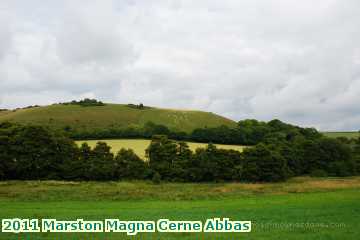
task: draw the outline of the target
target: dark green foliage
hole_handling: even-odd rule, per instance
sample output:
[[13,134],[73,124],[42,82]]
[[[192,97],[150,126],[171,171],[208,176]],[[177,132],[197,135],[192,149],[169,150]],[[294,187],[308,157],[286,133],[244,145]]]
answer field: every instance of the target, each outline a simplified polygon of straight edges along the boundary
[[354,145],[352,152],[354,164],[354,168],[355,174],[360,175],[360,137],[355,140]]
[[238,130],[241,134],[240,136],[245,143],[251,145],[259,143],[261,140],[265,138],[265,136],[271,132],[270,126],[268,126],[265,122],[261,122],[253,119],[251,119],[247,120],[239,121],[238,126]]
[[201,142],[210,142],[228,144],[255,145],[261,142],[270,143],[284,141],[290,142],[299,139],[316,139],[321,137],[321,134],[314,129],[310,128],[302,128],[281,122],[280,120],[273,120],[267,123],[251,119],[238,121],[238,127],[233,129],[226,126],[222,126],[214,128],[195,129],[188,138],[191,140]]
[[350,147],[342,142],[336,139],[325,138],[321,138],[313,141],[309,140],[305,141],[298,146],[303,150],[302,157],[302,161],[304,165],[304,173],[310,173],[315,170],[322,170],[326,171],[329,175],[336,176],[348,176],[354,174],[355,164],[352,156]]
[[160,124],[156,124],[152,122],[147,122],[142,128],[138,127],[132,127],[132,126],[124,128],[110,128],[106,130],[99,130],[99,129],[83,131],[80,132],[74,131],[68,128],[64,129],[64,131],[69,133],[71,138],[79,140],[82,139],[90,140],[91,139],[103,139],[126,138],[150,138],[154,135],[166,135],[172,138],[172,139],[176,139],[180,140],[187,139],[187,134],[184,132],[173,132],[169,130],[166,126]]
[[87,178],[87,179],[100,180],[109,180],[113,179],[114,163],[114,157],[112,153],[110,152],[110,148],[106,143],[102,142],[98,142],[94,149],[91,152],[90,157],[88,161],[85,166],[86,170],[85,174]]
[[152,182],[155,184],[160,184],[161,182],[161,175],[157,172],[155,172],[152,178]]
[[242,157],[240,152],[232,150],[217,149],[215,145],[210,144],[204,149],[197,149],[191,162],[189,165],[190,168],[189,171],[191,174],[191,181],[224,181],[241,180],[240,178],[239,169],[241,169],[242,161]]
[[324,170],[313,170],[310,174],[311,177],[327,177],[328,175],[328,173]]
[[70,102],[62,103],[60,104],[67,105],[79,105],[85,107],[98,106],[102,106],[106,105],[102,102],[95,99],[93,99],[85,98],[85,99],[78,101],[74,100]]
[[61,178],[62,166],[65,161],[76,158],[76,153],[77,147],[73,141],[61,135],[38,126],[23,126],[7,123],[3,123],[0,127],[0,147],[2,150],[0,154],[3,171],[8,179],[16,178],[17,179],[56,179]]
[[68,159],[66,162],[65,160],[62,166],[62,175],[63,179],[72,180],[89,180],[86,175],[87,166],[86,165],[88,162],[90,157],[91,151],[90,147],[85,143],[77,149],[77,152],[76,157],[72,158],[74,159]]
[[25,126],[9,123],[0,123],[0,179],[64,179],[79,180],[83,179],[90,180],[108,180],[113,178],[114,161],[112,153],[110,153],[110,148],[104,143],[100,143],[92,150],[85,144],[79,148],[75,145],[74,141],[62,135],[39,126]]
[[[278,120],[273,120],[267,123],[255,120],[243,120],[238,123],[238,127],[234,128],[230,128],[225,125],[213,128],[201,128],[195,129],[191,134],[180,131],[174,131],[163,125],[151,122],[147,122],[142,128],[126,127],[128,128],[110,128],[106,130],[96,130],[76,132],[69,128],[64,129],[73,139],[101,139],[124,138],[150,138],[154,135],[167,135],[170,139],[179,140],[185,140],[199,142],[225,144],[255,145],[261,142],[270,144],[276,142],[292,142],[305,139],[312,140],[320,138],[321,134],[312,128],[302,128],[284,123]],[[138,108],[138,105],[133,105],[129,106]]]
[[344,137],[337,137],[336,139],[340,142],[344,143],[345,144],[352,144],[354,140],[355,139]]
[[235,129],[230,128],[226,126],[219,126],[221,127],[214,128],[210,128],[196,129],[194,130],[189,138],[194,141],[201,142],[206,142],[223,143],[223,144],[227,143],[231,143],[240,142],[242,139],[238,136],[239,132]]
[[12,137],[15,133],[16,128],[10,123],[6,122],[4,123],[0,123],[0,180],[11,178],[13,174],[14,170],[16,166],[15,163],[16,163],[14,157],[13,159],[12,150]]
[[171,173],[172,166],[178,153],[178,148],[176,143],[170,140],[165,136],[154,136],[152,141],[150,145],[146,151],[146,154],[149,160],[149,164],[150,168],[161,175],[163,179],[170,180],[173,174]]
[[300,141],[287,142],[279,141],[280,142],[266,143],[269,145],[276,146],[277,151],[285,158],[290,176],[295,176],[304,175],[307,163],[307,162],[308,161],[303,158],[303,154],[304,150],[303,149],[301,145],[300,147],[300,143],[304,142],[302,140]]
[[[253,134],[252,141],[256,139],[263,142],[252,147],[248,148],[242,153],[232,150],[218,149],[212,144],[192,152],[185,142],[176,142],[168,138],[167,134],[171,133],[166,127],[150,123],[146,124],[146,134],[152,137],[152,141],[146,151],[148,162],[144,162],[131,150],[121,149],[115,157],[106,143],[98,142],[95,148],[91,149],[87,144],[77,147],[73,140],[59,133],[40,126],[24,126],[6,122],[0,124],[0,179],[53,179],[76,180],[96,180],[100,181],[130,179],[151,179],[156,183],[163,181],[192,182],[210,182],[235,181],[258,182],[272,182],[285,181],[288,177],[308,174],[315,176],[348,176],[360,173],[360,139],[349,141],[342,139],[331,139],[319,136],[316,131],[294,127],[276,120],[265,123],[254,120],[245,120],[238,125],[247,133],[233,131],[223,126],[212,132],[213,136],[225,138],[231,133],[234,138],[241,136],[248,141]],[[205,136],[208,130],[197,130],[198,136]]]
[[171,177],[172,181],[188,181],[188,176],[189,172],[188,169],[191,163],[190,162],[193,156],[193,154],[186,142],[178,142],[177,145],[177,152],[175,157],[174,155],[174,160],[172,161],[171,170]]
[[272,182],[283,181],[287,179],[289,175],[289,171],[286,160],[274,146],[270,145],[259,144],[253,148],[244,150],[244,163],[243,167],[242,178],[247,181],[264,182]]
[[147,122],[144,127],[143,131],[144,137],[148,137],[147,138],[154,136],[152,135],[169,135],[170,133],[170,131],[166,126],[155,124],[152,122]]
[[128,107],[141,110],[146,109],[150,109],[150,107],[146,106],[145,106],[141,103],[137,105],[135,104],[129,104],[127,105]]
[[146,173],[147,167],[146,163],[141,159],[130,149],[121,149],[117,154],[114,160],[115,161],[114,166],[114,178],[117,179],[142,179],[146,177]]

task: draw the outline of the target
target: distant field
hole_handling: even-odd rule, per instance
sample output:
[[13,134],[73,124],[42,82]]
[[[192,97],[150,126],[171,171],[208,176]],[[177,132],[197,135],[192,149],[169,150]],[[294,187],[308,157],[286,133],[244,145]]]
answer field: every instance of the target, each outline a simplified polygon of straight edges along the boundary
[[[106,142],[112,149],[110,150],[114,153],[116,153],[122,148],[128,148],[133,149],[136,154],[140,157],[144,159],[145,159],[145,149],[149,146],[150,142],[150,140],[140,139],[117,139],[111,140],[105,139],[107,140],[95,140],[79,141],[75,142],[79,145],[80,145],[84,142],[88,143],[90,147],[94,147],[98,141]],[[246,147],[245,146],[235,145],[231,145],[215,144],[218,148],[225,149],[231,149],[239,151],[244,151],[242,150]],[[190,148],[190,149],[195,150],[198,148],[205,147],[208,145],[204,143],[199,143],[187,142]]]
[[151,220],[155,221],[162,218],[167,218],[171,220],[204,220],[215,217],[228,217],[234,220],[251,220],[252,224],[252,233],[160,233],[140,234],[130,238],[124,233],[99,233],[95,234],[77,233],[40,233],[18,234],[0,233],[0,240],[19,239],[108,239],[164,239],[168,240],[183,239],[189,240],[196,239],[215,239],[219,240],[240,239],[256,240],[261,239],[331,240],[340,239],[360,239],[360,177],[329,179],[295,178],[285,183],[261,184],[227,183],[188,184],[184,183],[166,183],[155,185],[148,182],[80,182],[45,181],[18,181],[0,182],[0,218],[54,218],[60,220],[75,220],[81,218],[85,220],[102,220],[108,218],[118,218],[122,220]]
[[163,109],[154,107],[143,109],[136,109],[123,104],[107,104],[104,106],[85,107],[77,105],[59,105],[54,105],[17,110],[0,114],[0,121],[13,121],[25,124],[37,124],[62,129],[69,126],[74,130],[85,131],[114,128],[123,128],[131,126],[136,127],[141,127],[146,123],[150,121],[155,123],[164,125],[173,130],[190,132],[196,128],[213,127],[224,125],[231,127],[236,126],[236,122],[213,113],[201,111],[187,110]]
[[360,133],[358,132],[323,132],[324,135],[328,137],[334,138],[341,137],[352,138],[356,138],[360,137]]

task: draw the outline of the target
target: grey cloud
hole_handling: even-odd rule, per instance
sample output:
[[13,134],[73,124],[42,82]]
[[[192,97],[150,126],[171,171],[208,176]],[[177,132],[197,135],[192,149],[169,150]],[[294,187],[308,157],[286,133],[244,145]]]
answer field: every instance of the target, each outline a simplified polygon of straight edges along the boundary
[[360,128],[360,113],[357,106],[360,94],[360,2],[356,0],[343,1],[339,0],[302,1],[290,0],[239,0],[219,1],[214,0],[184,1],[146,1],[142,0],[116,1],[98,1],[27,2],[19,1],[4,1],[2,11],[10,17],[5,21],[0,18],[0,38],[8,43],[0,45],[0,107],[10,107],[55,102],[90,96],[113,102],[143,102],[149,105],[178,108],[194,108],[218,113],[237,120],[245,118],[257,118],[263,120],[278,118],[292,123],[318,127],[323,130],[356,130]]
[[[8,55],[11,46],[12,38],[11,29],[10,31],[8,20],[3,17],[5,16],[0,16],[0,37],[1,41],[0,48],[0,62],[4,58],[7,53]],[[0,11],[0,15],[2,12],[3,11]]]
[[121,27],[117,22],[118,19],[113,15],[111,8],[99,9],[99,4],[90,4],[84,10],[80,4],[79,10],[73,8],[72,4],[68,6],[64,12],[64,17],[58,27],[56,32],[57,50],[59,55],[65,63],[69,63],[109,65],[116,65],[118,68],[131,63],[135,60],[136,55],[132,45],[122,36]]

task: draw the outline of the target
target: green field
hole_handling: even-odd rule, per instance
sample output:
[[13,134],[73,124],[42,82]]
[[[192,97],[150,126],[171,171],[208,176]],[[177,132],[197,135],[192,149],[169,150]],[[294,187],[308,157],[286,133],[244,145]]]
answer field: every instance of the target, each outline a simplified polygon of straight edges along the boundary
[[13,121],[25,124],[36,124],[44,126],[50,126],[56,128],[63,128],[70,125],[73,130],[79,130],[84,131],[98,129],[121,128],[130,126],[137,127],[141,127],[146,123],[150,121],[155,123],[164,125],[173,130],[191,132],[194,128],[214,127],[224,125],[231,127],[236,126],[235,122],[231,120],[209,112],[186,110],[163,109],[154,107],[141,109],[132,108],[126,105],[120,104],[107,104],[104,106],[85,107],[77,105],[55,105],[25,109],[8,112],[3,112],[0,116],[0,121]]
[[[90,147],[95,147],[96,143],[100,141],[105,142],[110,146],[113,153],[117,153],[121,148],[131,149],[140,157],[144,159],[145,159],[145,150],[149,145],[151,141],[152,140],[140,139],[115,139],[111,140],[105,139],[107,140],[94,140],[80,141],[76,141],[77,144],[80,145],[85,142],[89,144]],[[246,147],[245,146],[237,145],[231,145],[215,144],[218,148],[225,149],[231,149],[239,151],[244,151],[242,150]],[[207,144],[203,143],[199,143],[187,142],[188,146],[189,144],[190,149],[195,150],[198,148],[203,148],[207,146]]]
[[360,239],[360,177],[343,179],[325,179],[295,178],[286,183],[266,184],[243,184],[239,183],[215,184],[192,184],[170,183],[156,185],[146,182],[80,182],[34,181],[20,181],[0,182],[0,218],[55,218],[59,220],[74,220],[81,218],[88,220],[102,220],[106,218],[118,218],[124,220],[156,220],[162,218],[168,218],[172,220],[203,220],[215,217],[228,217],[234,220],[251,220],[253,224],[251,233],[162,233],[140,234],[131,238],[127,237],[124,233],[70,234],[41,233],[19,234],[0,233],[0,239],[179,239],[344,239]]
[[360,137],[360,133],[355,131],[353,132],[322,132],[325,136],[333,138],[341,137],[352,138],[356,138]]

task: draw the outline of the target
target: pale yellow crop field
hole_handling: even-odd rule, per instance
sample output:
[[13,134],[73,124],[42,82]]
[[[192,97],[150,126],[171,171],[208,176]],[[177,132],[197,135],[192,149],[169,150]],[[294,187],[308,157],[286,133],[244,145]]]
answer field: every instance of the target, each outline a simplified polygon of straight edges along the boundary
[[[136,154],[140,157],[144,159],[145,159],[145,151],[146,149],[149,145],[151,140],[141,139],[107,139],[103,140],[93,140],[79,141],[75,142],[79,145],[80,145],[84,142],[88,143],[90,147],[94,147],[98,141],[106,142],[111,148],[111,150],[114,154],[118,152],[121,148],[132,149],[133,149]],[[243,151],[243,149],[247,147],[245,146],[237,145],[233,145],[215,144],[218,148],[225,149],[231,149],[239,151]],[[199,143],[187,142],[191,150],[195,151],[198,148],[203,148],[207,146],[207,144],[203,143]]]

